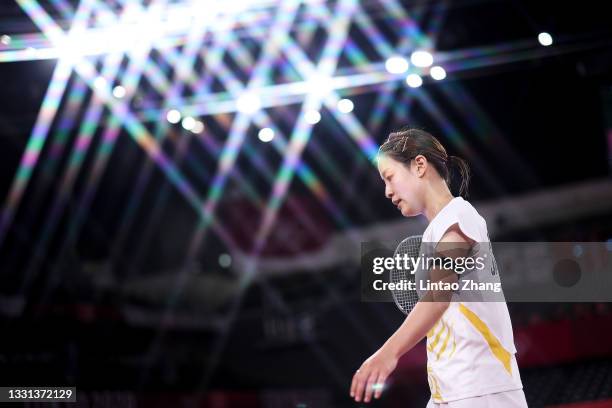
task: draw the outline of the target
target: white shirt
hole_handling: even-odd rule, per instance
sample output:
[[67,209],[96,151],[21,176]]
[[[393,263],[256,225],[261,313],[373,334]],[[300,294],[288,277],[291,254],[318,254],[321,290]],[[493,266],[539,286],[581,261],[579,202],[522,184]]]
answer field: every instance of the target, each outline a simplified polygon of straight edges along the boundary
[[[428,379],[433,401],[439,403],[500,392],[521,389],[522,384],[515,356],[516,351],[510,318],[506,304],[501,293],[501,301],[469,301],[469,293],[460,291],[453,294],[453,299],[442,317],[429,332],[427,336]],[[486,223],[473,206],[461,197],[454,197],[431,221],[423,234],[423,244],[432,243],[437,244],[445,233],[455,223],[466,236],[481,244],[482,253],[489,252],[487,268],[460,275],[459,279],[464,279],[463,275],[477,281],[499,281],[499,276],[490,245]]]

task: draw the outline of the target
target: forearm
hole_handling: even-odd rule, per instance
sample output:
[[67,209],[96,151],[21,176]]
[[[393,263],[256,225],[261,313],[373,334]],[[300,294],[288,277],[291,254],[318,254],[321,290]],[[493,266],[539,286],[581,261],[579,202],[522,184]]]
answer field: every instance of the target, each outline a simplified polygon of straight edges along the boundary
[[[417,344],[437,322],[447,309],[452,299],[453,292],[449,290],[433,290],[427,292],[405,319],[403,323],[387,341],[383,346],[396,357],[398,358]],[[448,271],[438,268],[432,268],[430,272],[430,278],[432,282],[452,284],[458,281],[457,274],[453,271]],[[469,246],[466,248],[461,247],[458,243],[452,242],[439,252],[439,256],[453,258],[460,256],[464,256],[469,250]],[[448,239],[452,239],[450,235]]]
[[383,347],[388,349],[392,354],[398,358],[411,349],[420,341],[442,316],[448,307],[449,302],[436,302],[426,301],[424,302],[418,302],[402,324],[390,338],[386,342]]

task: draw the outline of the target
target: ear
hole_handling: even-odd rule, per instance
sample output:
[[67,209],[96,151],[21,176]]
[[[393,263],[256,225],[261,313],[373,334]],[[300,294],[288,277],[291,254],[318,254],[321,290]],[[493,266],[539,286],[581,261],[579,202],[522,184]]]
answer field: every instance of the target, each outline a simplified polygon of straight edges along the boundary
[[425,174],[428,166],[428,162],[426,157],[423,155],[417,155],[414,159],[414,161],[416,169],[416,173],[417,177],[423,177]]

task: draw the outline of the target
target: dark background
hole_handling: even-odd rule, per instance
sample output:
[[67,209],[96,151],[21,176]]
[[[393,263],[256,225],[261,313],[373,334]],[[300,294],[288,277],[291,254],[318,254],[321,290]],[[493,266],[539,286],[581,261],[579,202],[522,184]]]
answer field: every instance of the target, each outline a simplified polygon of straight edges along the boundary
[[[246,280],[234,254],[250,252],[273,185],[250,157],[267,163],[275,176],[284,156],[257,138],[258,127],[252,123],[213,217],[238,244],[230,249],[216,231],[209,230],[191,258],[188,250],[199,216],[123,128],[88,206],[78,219],[108,112],[106,108],[72,187],[62,191],[64,173],[70,168],[70,154],[92,95],[87,89],[81,102],[71,108],[66,96],[0,249],[0,320],[1,324],[0,375],[2,385],[75,385],[83,404],[157,406],[188,404],[218,407],[353,406],[347,395],[352,372],[400,325],[403,316],[392,305],[359,302],[359,266],[349,263],[308,271],[299,269]],[[390,131],[409,125],[430,130],[453,154],[466,158],[473,170],[469,199],[476,207],[497,208],[500,203],[516,203],[518,212],[530,213],[530,200],[542,196],[544,211],[555,216],[527,227],[516,226],[510,213],[488,220],[492,240],[609,241],[612,237],[609,197],[612,119],[612,36],[607,2],[499,1],[466,0],[453,2],[415,1],[399,2],[425,28],[435,25],[435,52],[452,56],[444,82],[427,80],[420,89],[444,116],[438,116],[404,84],[392,91],[393,103],[378,123],[372,118],[376,98],[386,91],[382,87],[366,88],[351,95],[355,116],[377,143],[382,143]],[[402,223],[401,216],[386,198],[378,172],[325,108],[302,155],[329,195],[327,205],[295,175],[260,257],[290,260],[330,245],[333,237]],[[530,407],[612,399],[612,309],[608,303],[510,304],[522,377]],[[52,59],[0,63],[0,196],[4,208],[57,61]],[[206,145],[177,125],[170,126],[159,142],[200,196],[206,198],[221,155],[210,146],[224,147],[235,113],[204,116]],[[422,346],[404,358],[379,406],[423,406],[428,398]],[[501,46],[531,40],[530,54],[517,60],[494,63],[495,53],[479,66],[469,67],[475,59],[457,57],[456,51],[486,46],[500,47],[499,55],[519,55],[502,51]],[[16,3],[4,2],[0,10],[0,35],[40,32]],[[399,22],[378,2],[367,0],[360,6],[392,44],[398,38],[389,27]],[[135,112],[163,105],[164,99],[143,78],[130,105]],[[301,106],[295,105],[266,109],[281,130],[290,135]],[[382,62],[363,33],[351,31],[351,36],[373,62]],[[40,3],[67,28],[70,20],[52,1]],[[325,38],[323,28],[304,49],[312,58]],[[539,47],[536,38],[540,30],[552,33],[555,42],[550,48]],[[245,38],[244,45],[256,55],[262,45]],[[199,57],[195,74],[208,75],[203,57]],[[232,267],[219,265],[221,254],[232,254]],[[75,89],[83,82],[73,72],[67,89]],[[63,120],[75,117],[61,144]],[[151,133],[165,119],[145,123]],[[108,2],[113,9],[121,11],[124,2]],[[164,66],[159,50],[149,56]],[[351,68],[347,58],[341,58],[339,69]],[[250,182],[259,200],[239,181]],[[276,72],[271,80],[282,83],[284,74]],[[300,207],[311,228],[295,213]],[[176,74],[170,66],[166,72],[169,80]],[[600,191],[596,204],[588,195]],[[92,57],[99,68],[103,57]],[[63,2],[70,11],[76,2]],[[550,199],[551,191],[564,199]],[[298,21],[308,21],[305,10]],[[324,2],[332,10],[336,2]]]

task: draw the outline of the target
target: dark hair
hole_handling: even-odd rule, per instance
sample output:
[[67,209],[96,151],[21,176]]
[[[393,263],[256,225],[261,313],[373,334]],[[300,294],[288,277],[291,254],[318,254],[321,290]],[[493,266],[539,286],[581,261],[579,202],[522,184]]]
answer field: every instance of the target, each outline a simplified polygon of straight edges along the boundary
[[380,147],[379,154],[384,154],[397,161],[409,166],[410,162],[418,155],[422,155],[426,157],[428,162],[432,164],[439,174],[446,182],[450,190],[451,186],[451,169],[454,164],[460,172],[461,180],[459,195],[467,197],[469,184],[470,174],[469,166],[465,160],[456,156],[449,156],[444,147],[439,140],[429,133],[423,130],[406,127],[398,131],[390,133],[387,139]]

